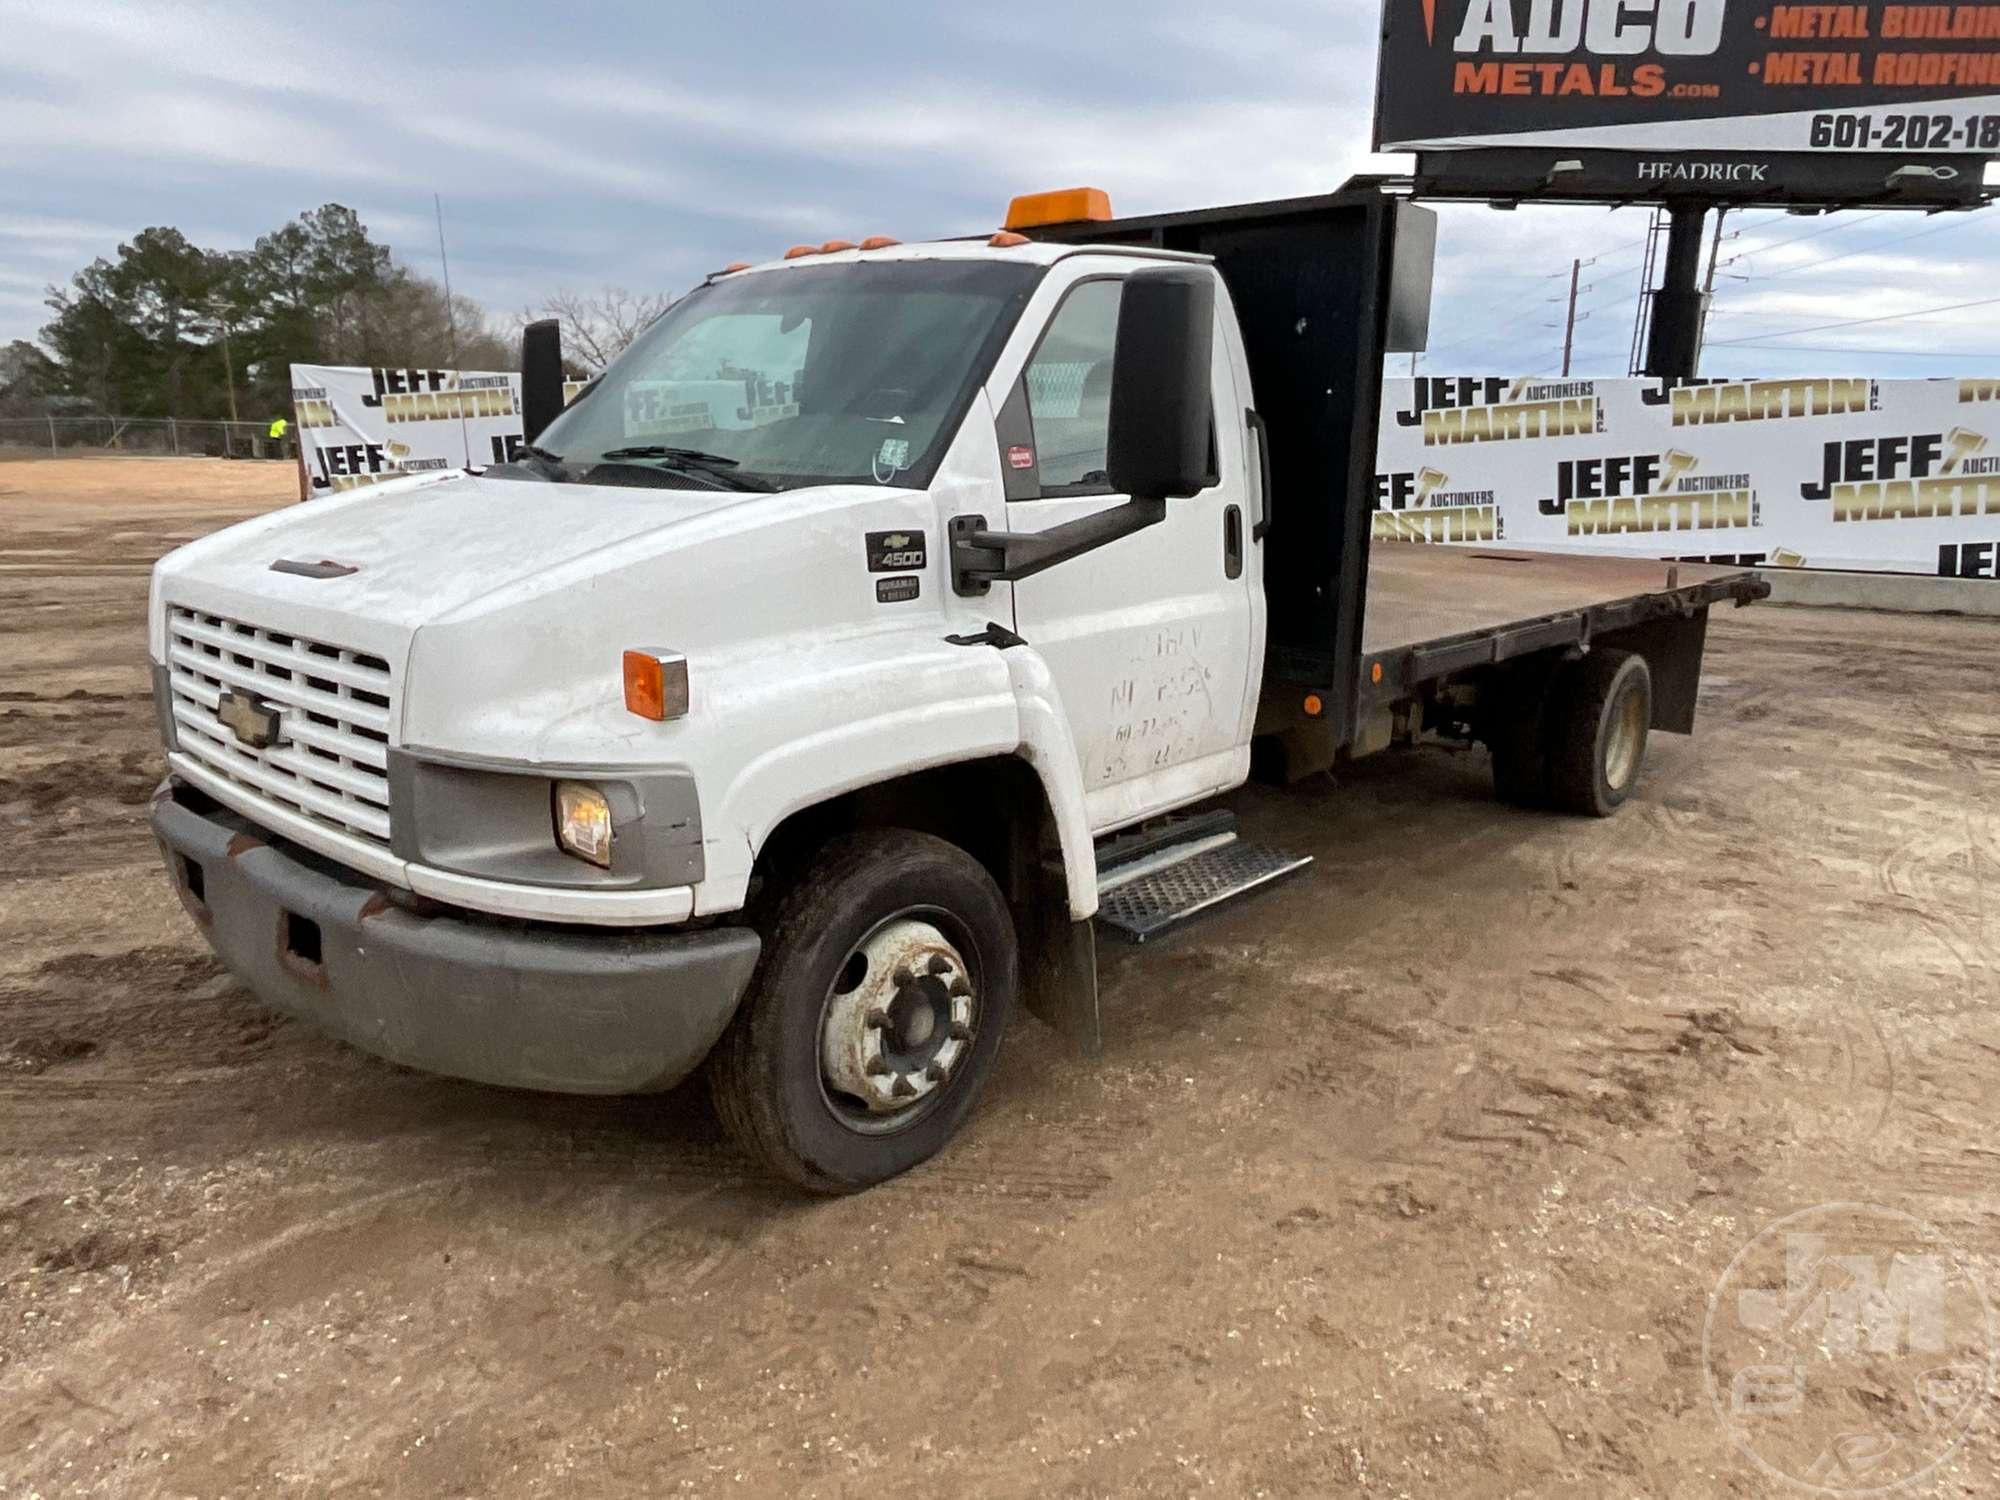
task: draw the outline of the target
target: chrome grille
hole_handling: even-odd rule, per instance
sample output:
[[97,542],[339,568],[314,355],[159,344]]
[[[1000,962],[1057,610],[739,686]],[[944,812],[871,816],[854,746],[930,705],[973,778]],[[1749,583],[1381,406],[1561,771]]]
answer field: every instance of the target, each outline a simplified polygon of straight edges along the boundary
[[[393,704],[391,667],[382,657],[173,605],[167,619],[171,703],[180,751],[259,798],[386,847],[390,837],[387,749]],[[253,694],[279,714],[278,742],[264,749],[245,745],[216,714],[224,690]]]

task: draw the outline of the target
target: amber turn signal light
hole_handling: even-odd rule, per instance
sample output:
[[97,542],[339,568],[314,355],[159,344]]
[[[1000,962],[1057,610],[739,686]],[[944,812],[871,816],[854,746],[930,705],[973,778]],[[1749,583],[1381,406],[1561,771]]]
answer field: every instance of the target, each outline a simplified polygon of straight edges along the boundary
[[659,649],[634,649],[625,651],[623,657],[623,685],[625,706],[632,714],[654,721],[668,721],[685,716],[689,709],[689,681],[686,659],[681,653]]

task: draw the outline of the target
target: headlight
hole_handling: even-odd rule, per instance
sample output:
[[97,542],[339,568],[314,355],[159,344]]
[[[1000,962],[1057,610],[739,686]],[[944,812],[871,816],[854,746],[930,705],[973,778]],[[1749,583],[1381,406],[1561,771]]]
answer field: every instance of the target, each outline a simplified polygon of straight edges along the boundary
[[584,783],[564,781],[556,783],[553,792],[553,806],[556,837],[561,848],[573,856],[608,870],[612,861],[613,827],[610,805],[601,791]]

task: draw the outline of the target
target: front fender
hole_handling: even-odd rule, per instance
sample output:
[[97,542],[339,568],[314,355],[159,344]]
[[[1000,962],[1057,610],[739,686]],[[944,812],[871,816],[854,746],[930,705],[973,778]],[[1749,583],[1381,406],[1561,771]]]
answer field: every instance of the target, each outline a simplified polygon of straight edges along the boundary
[[1002,653],[1018,709],[1020,736],[1018,753],[1034,768],[1041,782],[1056,825],[1064,865],[1071,919],[1083,922],[1095,914],[1098,903],[1094,843],[1089,825],[1079,755],[1050,669],[1038,653],[1025,645]]
[[931,767],[1014,752],[1020,744],[1020,715],[1008,670],[997,652],[876,635],[834,643],[729,675],[717,687],[711,720],[719,734],[733,742],[725,753],[702,758],[734,767],[715,801],[703,790],[710,862],[707,877],[697,891],[697,915],[736,910],[743,902],[755,857],[772,831],[791,814],[836,796]]
[[708,875],[697,891],[696,914],[715,914],[740,908],[757,854],[774,829],[794,813],[840,795],[926,769],[1000,755],[1019,755],[1034,769],[1048,798],[1060,842],[1072,919],[1087,920],[1096,910],[1095,862],[1074,743],[1049,668],[1032,649],[994,650],[874,639],[816,653],[813,660],[788,662],[778,677],[724,685],[717,722],[766,727],[712,808]]

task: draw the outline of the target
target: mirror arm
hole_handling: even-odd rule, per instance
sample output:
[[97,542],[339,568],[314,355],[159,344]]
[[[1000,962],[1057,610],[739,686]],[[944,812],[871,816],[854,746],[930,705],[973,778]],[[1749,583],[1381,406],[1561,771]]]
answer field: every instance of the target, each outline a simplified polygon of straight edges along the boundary
[[1137,499],[1033,533],[988,531],[984,515],[965,515],[952,518],[949,533],[953,588],[959,596],[985,595],[992,583],[1019,581],[1163,521],[1167,509],[1164,499]]

